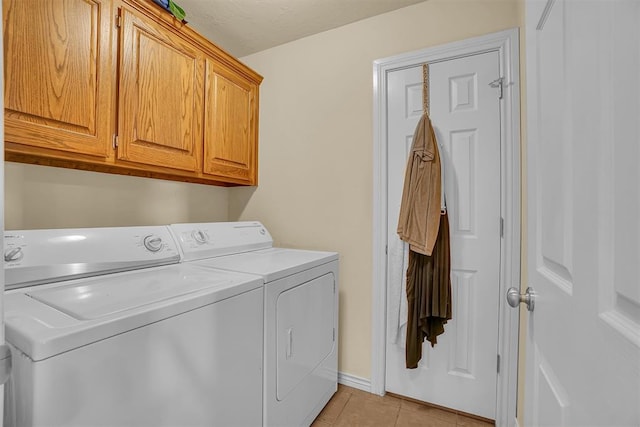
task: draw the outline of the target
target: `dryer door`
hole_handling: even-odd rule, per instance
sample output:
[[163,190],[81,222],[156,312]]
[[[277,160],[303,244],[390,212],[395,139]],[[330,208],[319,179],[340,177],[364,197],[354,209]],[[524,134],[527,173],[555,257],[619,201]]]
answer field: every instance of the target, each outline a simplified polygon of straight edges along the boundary
[[331,354],[335,343],[335,332],[334,328],[335,312],[335,277],[331,272],[283,292],[276,302],[277,325],[277,400],[281,401],[301,382],[309,375],[322,375],[322,372],[314,372],[326,357]]

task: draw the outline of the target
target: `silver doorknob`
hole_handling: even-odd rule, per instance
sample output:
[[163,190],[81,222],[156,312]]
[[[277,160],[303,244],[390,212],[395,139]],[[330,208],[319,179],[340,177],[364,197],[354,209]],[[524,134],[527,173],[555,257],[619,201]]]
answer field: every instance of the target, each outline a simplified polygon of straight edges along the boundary
[[527,288],[525,294],[520,294],[518,288],[512,287],[508,289],[506,297],[508,304],[512,307],[517,307],[521,303],[525,303],[528,311],[534,311],[534,297],[535,295],[533,289],[530,287]]

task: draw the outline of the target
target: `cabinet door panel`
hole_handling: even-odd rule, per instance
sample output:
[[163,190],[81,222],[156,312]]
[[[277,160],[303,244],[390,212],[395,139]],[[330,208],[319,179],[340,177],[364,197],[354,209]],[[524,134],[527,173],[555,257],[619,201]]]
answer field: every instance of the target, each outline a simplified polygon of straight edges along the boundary
[[232,179],[241,183],[255,184],[256,179],[257,159],[257,86],[207,58],[206,64],[205,113],[204,138],[204,173]]
[[122,31],[119,120],[119,140],[118,159],[191,171],[199,170],[199,151],[201,136],[203,61],[201,52],[176,35],[170,33],[142,17],[135,16],[126,9],[122,11]]
[[110,111],[111,103],[111,2],[104,0],[55,0],[41,1],[3,0],[5,72],[5,137],[7,141],[35,146],[84,154],[107,157],[110,145],[112,124]]

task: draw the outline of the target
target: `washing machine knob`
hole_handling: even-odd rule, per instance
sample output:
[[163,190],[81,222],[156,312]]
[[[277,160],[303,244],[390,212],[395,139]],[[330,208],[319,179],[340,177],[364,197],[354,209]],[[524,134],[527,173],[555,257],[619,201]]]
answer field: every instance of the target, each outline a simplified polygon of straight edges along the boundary
[[146,236],[143,240],[143,243],[146,249],[152,252],[157,252],[161,250],[163,246],[162,238],[154,234]]
[[209,239],[206,233],[201,230],[194,230],[192,233],[193,238],[200,244],[204,244],[208,242]]
[[5,250],[4,254],[4,258],[5,262],[12,262],[21,260],[23,258],[24,254],[21,247],[16,247],[14,248],[10,248]]

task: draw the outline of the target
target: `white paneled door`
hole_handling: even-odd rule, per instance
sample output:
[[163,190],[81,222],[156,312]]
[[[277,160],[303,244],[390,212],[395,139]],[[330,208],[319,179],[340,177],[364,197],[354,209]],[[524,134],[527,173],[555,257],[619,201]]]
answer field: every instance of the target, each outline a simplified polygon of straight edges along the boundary
[[423,357],[417,369],[405,369],[405,329],[398,330],[398,325],[406,322],[406,312],[398,306],[407,298],[400,290],[407,261],[404,245],[397,237],[396,229],[406,161],[415,127],[422,113],[422,66],[393,71],[388,74],[388,244],[386,386],[387,391],[495,420],[496,402],[500,268],[500,212],[501,194],[500,111],[499,90],[488,85],[499,77],[499,54],[494,51],[430,64],[430,111],[445,166],[445,188],[450,222],[452,267],[451,275],[453,320],[448,323],[435,348],[423,343]]
[[640,4],[637,0],[595,1],[527,1],[526,18],[528,149],[528,284],[536,293],[534,310],[528,313],[526,337],[526,366],[524,424],[530,426],[640,426]]

